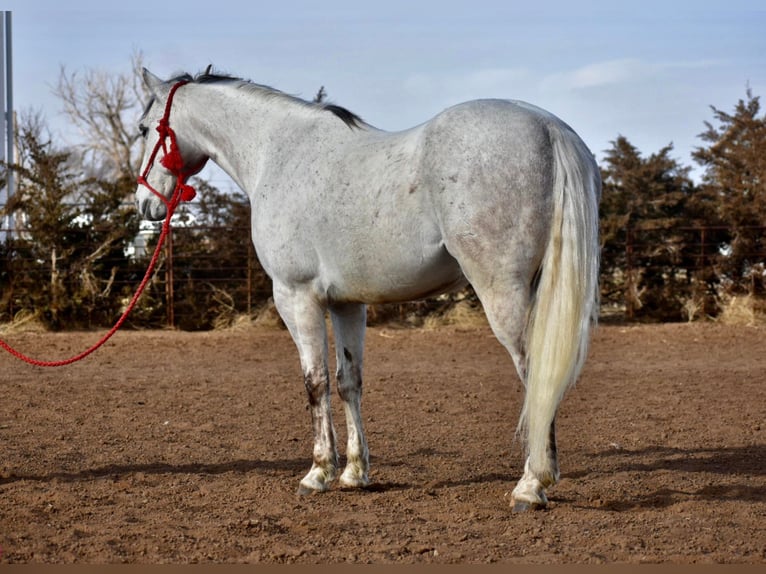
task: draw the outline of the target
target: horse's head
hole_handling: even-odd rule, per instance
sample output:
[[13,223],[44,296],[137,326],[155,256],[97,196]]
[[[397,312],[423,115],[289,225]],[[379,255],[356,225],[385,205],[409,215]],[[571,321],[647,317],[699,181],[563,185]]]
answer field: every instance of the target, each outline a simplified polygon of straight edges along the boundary
[[175,191],[181,192],[182,199],[189,200],[193,195],[193,190],[184,184],[187,179],[201,170],[208,157],[195,145],[184,136],[183,122],[188,115],[181,105],[176,104],[174,100],[175,91],[182,85],[191,81],[191,77],[185,76],[165,82],[144,68],[143,75],[144,81],[152,96],[139,123],[139,129],[146,142],[146,150],[143,158],[136,198],[138,210],[148,220],[161,220],[166,216],[169,203]]

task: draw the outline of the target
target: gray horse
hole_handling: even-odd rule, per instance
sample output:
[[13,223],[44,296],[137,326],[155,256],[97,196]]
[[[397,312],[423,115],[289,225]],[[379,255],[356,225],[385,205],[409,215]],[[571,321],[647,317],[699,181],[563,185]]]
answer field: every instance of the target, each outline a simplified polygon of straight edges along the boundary
[[[554,423],[558,405],[581,371],[598,307],[598,204],[602,185],[594,157],[573,130],[549,112],[519,101],[481,100],[455,105],[413,129],[393,133],[376,129],[342,107],[310,103],[258,84],[209,73],[164,81],[145,70],[143,78],[154,96],[139,124],[150,150],[161,136],[149,128],[161,120],[172,86],[181,80],[189,82],[175,91],[170,118],[183,166],[201,166],[208,157],[222,168],[249,196],[252,213],[252,240],[261,264],[273,281],[274,301],[298,348],[314,431],[313,466],[300,482],[299,493],[325,491],[337,476],[338,456],[332,419],[326,312],[331,318],[336,345],[337,389],[344,407],[348,431],[347,463],[338,480],[343,487],[364,487],[369,481],[369,454],[360,413],[366,304],[409,301],[472,284],[496,336],[509,352],[526,390],[519,426],[528,452],[523,476],[512,492],[515,511],[547,505],[545,489],[559,479]],[[163,219],[168,207],[163,197],[171,196],[179,178],[147,155],[142,168],[153,191],[140,185],[136,193],[139,211],[149,220]]]

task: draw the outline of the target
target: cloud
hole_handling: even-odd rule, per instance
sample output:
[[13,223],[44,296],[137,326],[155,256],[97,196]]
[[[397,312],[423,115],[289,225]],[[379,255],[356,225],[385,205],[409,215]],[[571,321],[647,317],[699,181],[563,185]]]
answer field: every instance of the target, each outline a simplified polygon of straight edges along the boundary
[[[476,98],[495,97],[525,100],[546,109],[562,118],[578,132],[595,153],[601,154],[620,133],[626,136],[645,153],[651,153],[673,141],[677,156],[688,162],[689,153],[698,142],[694,139],[703,127],[702,122],[709,117],[709,104],[725,107],[742,93],[742,86],[720,79],[731,76],[732,63],[722,60],[707,59],[689,60],[654,60],[638,58],[614,59],[596,61],[567,69],[536,66],[520,67],[498,67],[447,69],[411,75],[400,85],[403,93],[397,104],[379,113],[397,117],[398,123],[393,126],[391,121],[384,127],[402,129],[421,122],[449,105]],[[410,104],[403,109],[399,103],[404,100]],[[384,104],[390,99],[380,98]]]
[[716,60],[706,60],[683,62],[653,62],[632,58],[626,58],[592,63],[572,70],[551,74],[541,80],[541,89],[575,90],[637,83],[657,79],[669,72],[703,69],[718,65],[723,62]]
[[633,81],[653,75],[657,68],[656,66],[636,59],[622,59],[595,63],[584,66],[571,71],[552,75],[544,79],[542,83],[553,83],[565,88],[574,89],[590,88]]
[[602,94],[612,97],[618,89],[624,96],[627,89],[630,94],[642,93],[648,95],[657,90],[665,90],[690,74],[721,65],[722,61],[708,60],[672,62],[668,61],[652,61],[636,58],[626,58],[595,62],[572,69],[546,73],[524,67],[490,67],[474,69],[411,74],[402,84],[403,91],[411,98],[442,104],[449,102],[453,103],[478,98],[493,97],[543,100],[560,94],[587,91],[591,93],[595,90]]

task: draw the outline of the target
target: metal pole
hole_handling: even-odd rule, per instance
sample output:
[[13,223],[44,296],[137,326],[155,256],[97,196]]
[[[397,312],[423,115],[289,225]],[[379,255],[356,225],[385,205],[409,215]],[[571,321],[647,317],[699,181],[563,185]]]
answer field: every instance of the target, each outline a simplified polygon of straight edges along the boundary
[[[248,317],[252,317],[252,296],[253,286],[254,264],[255,252],[253,242],[248,239],[247,243],[248,247],[247,256],[247,313]],[[248,238],[252,237],[251,229],[252,225],[250,222],[248,229]]]
[[[2,73],[0,73],[0,99],[3,103],[3,116],[0,122],[0,145],[3,149],[2,159],[7,165],[15,163],[14,142],[15,144],[14,126],[12,67],[12,17],[10,11],[3,11],[3,21],[0,25],[0,50]],[[9,203],[15,191],[14,170],[6,169],[6,186],[4,195],[5,203]],[[2,222],[5,240],[12,239],[14,227],[13,215],[9,212]]]
[[627,280],[626,315],[628,319],[632,319],[634,316],[634,311],[635,307],[633,298],[634,294],[633,260],[633,235],[631,227],[629,223],[626,229],[626,254]]
[[8,161],[8,156],[6,146],[6,122],[8,117],[6,103],[6,65],[5,18],[5,12],[3,12],[2,22],[0,22],[0,101],[2,104],[2,114],[3,112],[2,122],[0,122],[0,146],[2,149],[2,157],[3,161]]
[[[6,62],[5,67],[6,83],[7,135],[7,155],[9,163],[15,163],[15,152],[14,148],[15,142],[13,92],[12,46],[12,13],[6,10],[5,17]],[[8,198],[14,196],[15,188],[14,173],[11,169],[8,174],[7,188]]]
[[[6,76],[5,71],[5,12],[3,12],[3,17],[0,23],[0,106],[2,109],[2,118],[0,118],[0,150],[2,150],[0,158],[6,166],[9,162],[6,146],[6,121],[8,117],[5,101],[6,88],[5,83]],[[0,222],[0,237],[7,242],[8,238],[9,224],[7,216],[3,216]],[[0,207],[4,207],[10,200],[10,195],[7,188],[0,189]],[[6,169],[6,173],[11,170]]]
[[172,227],[168,232],[165,245],[166,251],[166,258],[165,262],[166,270],[166,296],[167,318],[167,323],[168,327],[175,327],[174,306],[174,272],[173,249],[173,232]]

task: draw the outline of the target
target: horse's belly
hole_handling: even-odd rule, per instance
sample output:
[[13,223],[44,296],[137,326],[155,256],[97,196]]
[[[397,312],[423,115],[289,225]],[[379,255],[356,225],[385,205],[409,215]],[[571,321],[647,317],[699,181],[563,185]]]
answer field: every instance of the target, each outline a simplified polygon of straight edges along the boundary
[[413,252],[399,257],[391,257],[391,253],[360,258],[355,257],[353,262],[334,276],[328,286],[327,295],[332,302],[360,302],[373,304],[409,301],[431,296],[458,288],[466,284],[465,278],[456,260],[450,256],[442,246],[431,251],[426,250],[418,254]]

